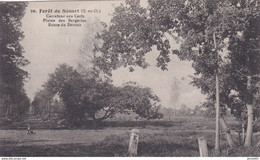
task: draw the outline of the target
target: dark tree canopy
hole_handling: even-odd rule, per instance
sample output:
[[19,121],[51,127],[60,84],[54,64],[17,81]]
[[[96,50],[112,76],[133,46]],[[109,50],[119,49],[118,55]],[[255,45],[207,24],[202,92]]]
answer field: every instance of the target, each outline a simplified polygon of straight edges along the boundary
[[138,114],[140,117],[148,119],[153,119],[162,118],[163,114],[159,113],[159,109],[161,106],[159,103],[160,101],[158,97],[152,92],[151,88],[144,88],[140,86],[133,82],[129,82],[124,85],[120,90],[120,94],[122,95],[118,96],[121,98],[120,102],[124,109],[130,110]]
[[20,114],[23,109],[23,114],[28,110],[30,102],[23,88],[24,84],[24,80],[28,77],[28,73],[21,68],[27,65],[28,61],[23,57],[23,48],[19,42],[24,38],[23,32],[21,30],[21,19],[23,18],[25,10],[27,4],[23,2],[0,2],[0,89],[1,95],[0,93],[1,107],[1,114],[5,113],[9,117],[14,114]]
[[43,108],[50,105],[54,95],[58,94],[63,102],[64,106],[63,118],[64,118],[73,125],[80,125],[85,119],[92,119],[94,124],[99,121],[115,116],[116,113],[126,113],[135,112],[141,117],[151,119],[161,118],[162,116],[159,112],[160,105],[158,104],[159,98],[153,94],[150,88],[144,88],[134,83],[128,83],[121,87],[117,87],[112,84],[110,80],[102,80],[102,78],[98,78],[96,74],[86,73],[84,75],[80,74],[74,69],[66,64],[62,64],[56,69],[54,73],[50,74],[48,81],[43,85],[44,89],[39,92],[35,97],[33,104],[34,109]]
[[[131,71],[131,66],[147,67],[147,63],[144,56],[151,51],[153,46],[161,53],[157,58],[157,66],[167,70],[167,63],[170,61],[169,54],[176,54],[182,60],[188,60],[192,61],[192,65],[196,72],[192,84],[201,89],[202,93],[208,95],[208,100],[214,105],[215,89],[215,71],[219,67],[221,106],[223,110],[227,105],[235,112],[238,111],[237,107],[243,108],[243,104],[230,97],[234,91],[238,92],[240,101],[244,103],[251,99],[252,104],[254,95],[260,89],[255,85],[259,78],[253,77],[260,74],[259,57],[259,39],[260,35],[259,26],[259,19],[260,15],[259,8],[259,4],[257,0],[248,1],[232,0],[195,0],[181,1],[177,0],[169,1],[165,0],[161,1],[152,0],[148,1],[148,8],[143,8],[138,0],[128,0],[123,4],[115,9],[111,22],[105,26],[105,29],[97,36],[104,41],[99,49],[101,56],[97,57],[97,64],[107,73],[122,66],[129,66]],[[247,89],[247,76],[252,76],[252,88],[249,95]],[[170,45],[171,41],[179,42],[181,47],[177,50],[172,49]],[[214,47],[213,34],[215,33],[216,37],[216,42],[217,48]],[[240,73],[245,76],[241,77]]]

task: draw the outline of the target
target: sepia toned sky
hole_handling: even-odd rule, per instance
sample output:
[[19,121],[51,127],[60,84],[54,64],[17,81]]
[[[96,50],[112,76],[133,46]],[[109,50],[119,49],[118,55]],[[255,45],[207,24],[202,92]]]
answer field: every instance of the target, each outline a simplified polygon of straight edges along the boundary
[[[30,79],[25,85],[26,92],[32,101],[35,93],[48,78],[48,74],[52,73],[58,64],[65,63],[75,67],[85,58],[82,55],[84,49],[93,38],[93,35],[92,31],[99,30],[95,27],[95,23],[100,21],[105,22],[109,22],[112,13],[115,6],[119,5],[122,1],[78,1],[74,2],[29,2],[25,15],[22,21],[22,29],[24,32],[25,37],[22,43],[25,51],[24,55],[30,62],[30,64],[24,68],[30,75]],[[113,79],[115,85],[120,85],[129,81],[137,81],[141,86],[151,87],[155,94],[157,94],[161,100],[162,105],[166,107],[177,107],[183,104],[192,107],[203,102],[204,97],[199,90],[189,85],[190,80],[187,76],[193,75],[194,71],[190,62],[184,62],[179,60],[176,56],[172,56],[171,61],[168,65],[168,71],[163,71],[155,66],[156,62],[155,60],[158,55],[158,51],[154,50],[146,55],[146,59],[150,65],[147,69],[135,68],[135,72],[129,72],[127,68],[123,68],[113,71],[112,79]],[[40,9],[87,9],[97,9],[101,11],[101,13],[92,13],[84,14],[84,18],[88,22],[81,27],[48,27],[48,23],[42,22],[46,15],[47,14],[31,13],[32,8],[37,11]],[[177,91],[173,89],[174,83],[178,83],[180,96],[176,98],[172,96]],[[174,42],[170,42],[173,47],[179,47]]]

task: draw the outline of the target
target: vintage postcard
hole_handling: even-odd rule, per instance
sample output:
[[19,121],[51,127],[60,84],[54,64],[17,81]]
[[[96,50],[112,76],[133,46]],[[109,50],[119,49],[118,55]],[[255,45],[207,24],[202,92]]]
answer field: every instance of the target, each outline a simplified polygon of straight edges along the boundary
[[260,80],[260,41],[260,4],[258,0],[223,0],[219,1],[207,0],[150,0],[146,1],[134,0],[124,1],[37,1],[22,2],[0,1],[0,151],[1,160],[9,160],[15,157],[22,159],[33,157],[224,157],[252,157],[257,160],[260,155],[260,126],[259,122],[260,112]]

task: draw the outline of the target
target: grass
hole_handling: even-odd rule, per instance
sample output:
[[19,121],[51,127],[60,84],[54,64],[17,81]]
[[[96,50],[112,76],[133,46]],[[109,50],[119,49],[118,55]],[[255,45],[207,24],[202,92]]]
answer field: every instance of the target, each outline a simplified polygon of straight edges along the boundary
[[[125,126],[123,122],[104,122],[102,129],[94,130],[36,130],[36,135],[26,135],[25,131],[9,130],[0,130],[0,156],[23,156],[27,157],[34,156],[69,156],[92,157],[111,157],[118,156],[123,157],[127,156],[129,138],[130,130],[137,127],[140,131],[140,135],[138,147],[138,157],[194,157],[199,156],[199,153],[197,139],[202,136],[206,138],[208,143],[209,155],[214,157],[214,119],[205,119],[198,117],[192,117],[184,118],[182,117],[173,121],[141,121],[127,122]],[[260,156],[260,152],[259,148],[247,148],[239,147],[230,151],[228,156]],[[225,150],[226,142],[224,136],[221,136],[221,148],[223,151],[221,156],[227,156]],[[260,138],[260,136],[254,136],[254,142],[257,143]],[[231,120],[227,123],[232,124]]]
[[[18,142],[10,141],[5,141],[5,146],[1,145],[0,150],[0,155],[3,156],[85,156],[89,157],[96,156],[102,157],[104,156],[108,157],[119,156],[127,156],[129,133],[124,134],[107,136],[102,140],[100,142],[96,142],[89,145],[79,144],[71,143],[73,144],[40,145],[17,146]],[[191,140],[184,143],[183,139],[180,139],[180,135],[178,136],[174,136],[167,134],[159,133],[161,134],[144,134],[140,136],[140,141],[138,147],[138,156],[198,156],[197,145],[190,145]]]

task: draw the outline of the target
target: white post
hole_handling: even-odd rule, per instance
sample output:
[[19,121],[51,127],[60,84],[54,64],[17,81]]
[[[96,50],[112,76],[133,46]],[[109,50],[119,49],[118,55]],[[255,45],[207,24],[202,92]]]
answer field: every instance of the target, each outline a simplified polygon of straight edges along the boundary
[[131,156],[136,156],[137,154],[138,143],[139,137],[139,130],[137,129],[133,129],[130,134],[129,148],[128,152],[130,157]]
[[208,157],[208,154],[207,141],[204,137],[200,137],[199,139],[198,137],[198,142],[200,154],[200,157]]

